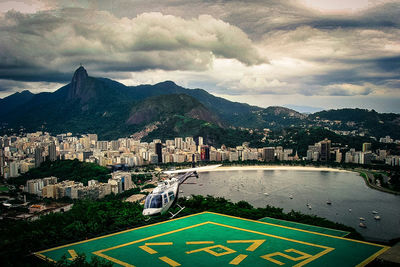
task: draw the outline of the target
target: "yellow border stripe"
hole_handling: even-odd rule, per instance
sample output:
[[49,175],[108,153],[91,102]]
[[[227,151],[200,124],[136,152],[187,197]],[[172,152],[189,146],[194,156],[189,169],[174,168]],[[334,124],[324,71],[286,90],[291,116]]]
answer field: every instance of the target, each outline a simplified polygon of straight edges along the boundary
[[366,259],[362,262],[359,264],[355,266],[360,267],[361,267],[366,265],[375,259],[375,258],[389,249],[390,249],[390,247],[386,247],[384,248],[383,248],[377,252]]

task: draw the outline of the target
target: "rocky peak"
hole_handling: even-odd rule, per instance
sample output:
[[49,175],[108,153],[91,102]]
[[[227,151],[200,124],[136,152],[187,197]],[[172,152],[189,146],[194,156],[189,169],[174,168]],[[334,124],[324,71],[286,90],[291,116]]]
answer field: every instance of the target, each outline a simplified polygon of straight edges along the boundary
[[88,82],[88,75],[86,69],[82,66],[80,66],[75,72],[72,79],[71,83],[71,87],[68,95],[68,99],[74,99],[78,98],[82,100],[88,100],[92,95],[92,93],[88,91],[87,85],[88,86],[87,80]]

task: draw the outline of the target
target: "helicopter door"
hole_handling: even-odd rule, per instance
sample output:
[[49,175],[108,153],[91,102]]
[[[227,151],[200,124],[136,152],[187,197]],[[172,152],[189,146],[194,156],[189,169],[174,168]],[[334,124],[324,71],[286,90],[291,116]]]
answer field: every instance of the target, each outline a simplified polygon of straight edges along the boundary
[[168,198],[166,194],[162,194],[163,201],[163,205],[166,205],[168,202]]
[[171,201],[173,201],[175,197],[174,194],[174,192],[173,191],[169,191],[168,194],[170,202]]

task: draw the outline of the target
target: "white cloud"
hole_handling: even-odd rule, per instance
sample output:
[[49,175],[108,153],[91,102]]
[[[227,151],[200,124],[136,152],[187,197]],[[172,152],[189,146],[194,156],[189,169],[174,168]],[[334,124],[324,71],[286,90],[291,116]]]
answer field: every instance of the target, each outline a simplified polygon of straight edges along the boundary
[[56,69],[66,72],[70,70],[81,62],[87,66],[93,71],[139,71],[147,69],[186,70],[205,70],[210,68],[214,58],[230,58],[235,59],[247,65],[261,64],[267,60],[261,57],[251,41],[242,30],[236,27],[207,15],[202,15],[197,18],[186,20],[179,17],[157,13],[144,13],[132,19],[115,17],[108,12],[79,9],[64,9],[59,11],[43,12],[32,14],[24,14],[10,10],[1,20],[0,25],[0,64],[3,68],[16,68],[21,70],[27,66],[46,69]]

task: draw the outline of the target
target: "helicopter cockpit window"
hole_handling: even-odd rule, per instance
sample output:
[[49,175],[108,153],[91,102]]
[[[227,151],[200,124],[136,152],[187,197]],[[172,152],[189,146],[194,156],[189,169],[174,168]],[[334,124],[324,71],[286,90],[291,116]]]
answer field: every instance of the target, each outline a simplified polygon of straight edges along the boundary
[[166,194],[161,195],[163,196],[163,205],[164,205],[168,203],[168,198]]
[[146,198],[144,206],[145,209],[149,208],[150,206],[151,199],[152,195],[148,195]]
[[169,191],[168,194],[170,201],[174,200],[174,196],[175,198],[173,191]]
[[151,208],[161,208],[162,206],[162,196],[160,195],[154,195],[151,200],[150,207]]

